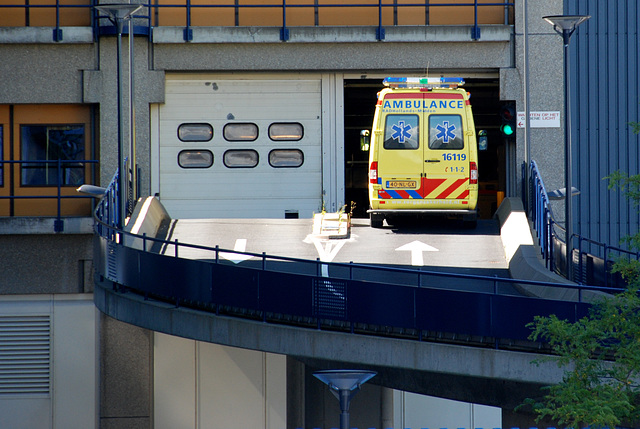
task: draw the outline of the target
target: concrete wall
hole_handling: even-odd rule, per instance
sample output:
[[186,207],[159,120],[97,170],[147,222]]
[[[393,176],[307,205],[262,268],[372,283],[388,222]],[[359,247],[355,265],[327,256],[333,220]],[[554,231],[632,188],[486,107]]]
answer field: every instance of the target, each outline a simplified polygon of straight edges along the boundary
[[[141,169],[141,195],[149,192],[151,163],[149,104],[164,102],[164,72],[237,72],[245,70],[256,72],[324,70],[328,73],[355,72],[365,75],[369,72],[435,73],[448,70],[501,71],[501,99],[516,99],[519,111],[523,105],[522,80],[524,60],[521,49],[523,38],[521,11],[525,0],[516,0],[516,41],[511,40],[510,32],[485,26],[481,41],[470,41],[468,27],[443,29],[387,28],[387,40],[379,42],[363,28],[326,31],[295,29],[289,42],[278,42],[277,33],[251,34],[226,29],[222,32],[194,28],[194,44],[180,41],[181,29],[157,29],[154,43],[141,36],[135,39],[135,77],[137,158]],[[109,182],[117,165],[116,38],[107,35],[94,44],[89,29],[65,29],[63,43],[51,43],[51,28],[43,29],[19,29],[3,32],[0,45],[0,72],[4,82],[0,87],[0,103],[88,103],[97,105],[101,186]],[[123,323],[102,315],[99,320],[100,336],[94,342],[100,346],[100,426],[106,428],[153,427],[154,337],[152,332]],[[72,294],[91,291],[91,233],[73,235],[20,233],[14,230],[7,235],[0,235],[0,294]],[[530,15],[529,44],[531,110],[562,110],[561,46],[550,26],[541,20],[542,15],[562,13],[562,4],[552,0],[528,2]],[[548,185],[553,188],[562,183],[560,145],[563,129],[544,129],[530,133],[532,157],[539,160]],[[511,155],[509,168],[513,168],[511,194],[516,195],[520,161],[524,159],[523,132],[518,130],[517,154]],[[128,101],[128,87],[125,82],[125,106]],[[326,409],[335,407],[330,396]],[[125,114],[125,136],[129,126]],[[125,60],[125,76],[129,69]]]
[[204,427],[274,429],[284,428],[287,424],[286,417],[286,356],[217,345],[156,333],[154,337],[154,420],[156,429],[192,429]]
[[[518,112],[524,112],[526,108],[526,95],[528,91],[529,110],[533,112],[540,111],[561,112],[560,128],[530,128],[530,134],[527,139],[524,128],[517,129],[517,155],[514,166],[517,170],[517,176],[520,177],[520,164],[526,159],[527,150],[530,154],[530,159],[536,160],[548,189],[552,190],[564,187],[564,108],[563,75],[563,53],[561,37],[553,30],[552,26],[542,19],[543,16],[564,14],[562,2],[547,0],[533,2],[522,0],[516,0],[516,21],[514,47],[515,57],[515,69],[501,85],[501,99],[516,99]],[[527,31],[525,34],[525,5],[527,14]],[[560,215],[563,210],[560,206],[555,212]],[[525,52],[525,40],[527,47]]]

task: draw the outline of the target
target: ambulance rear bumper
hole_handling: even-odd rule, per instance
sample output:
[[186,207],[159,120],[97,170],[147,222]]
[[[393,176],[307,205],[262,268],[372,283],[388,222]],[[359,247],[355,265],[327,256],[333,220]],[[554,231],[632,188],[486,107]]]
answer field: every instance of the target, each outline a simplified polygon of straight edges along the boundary
[[366,213],[377,215],[395,215],[393,216],[402,215],[431,215],[429,214],[438,215],[477,215],[477,210],[461,209],[369,209]]

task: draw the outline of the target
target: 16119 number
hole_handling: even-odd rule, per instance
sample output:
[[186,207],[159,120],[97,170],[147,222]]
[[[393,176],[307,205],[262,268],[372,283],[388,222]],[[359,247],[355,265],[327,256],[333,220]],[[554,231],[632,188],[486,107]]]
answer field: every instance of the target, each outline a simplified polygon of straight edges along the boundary
[[443,153],[442,155],[444,160],[447,161],[466,161],[467,155],[463,153]]

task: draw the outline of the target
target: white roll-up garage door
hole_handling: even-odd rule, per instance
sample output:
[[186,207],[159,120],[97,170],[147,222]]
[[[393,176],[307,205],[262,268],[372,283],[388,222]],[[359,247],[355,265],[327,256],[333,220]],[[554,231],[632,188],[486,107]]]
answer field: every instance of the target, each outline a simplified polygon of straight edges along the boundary
[[197,78],[167,77],[165,104],[159,107],[159,192],[161,201],[173,218],[278,218],[293,217],[308,218],[322,209],[322,126],[321,79],[250,79],[198,76]]

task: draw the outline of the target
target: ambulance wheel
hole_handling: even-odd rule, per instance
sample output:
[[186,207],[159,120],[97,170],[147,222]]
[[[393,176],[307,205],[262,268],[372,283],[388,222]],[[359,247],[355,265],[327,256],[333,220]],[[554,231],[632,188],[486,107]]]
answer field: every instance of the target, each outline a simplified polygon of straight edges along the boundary
[[383,227],[384,217],[379,215],[375,215],[374,213],[370,214],[370,226],[373,228],[381,228]]

